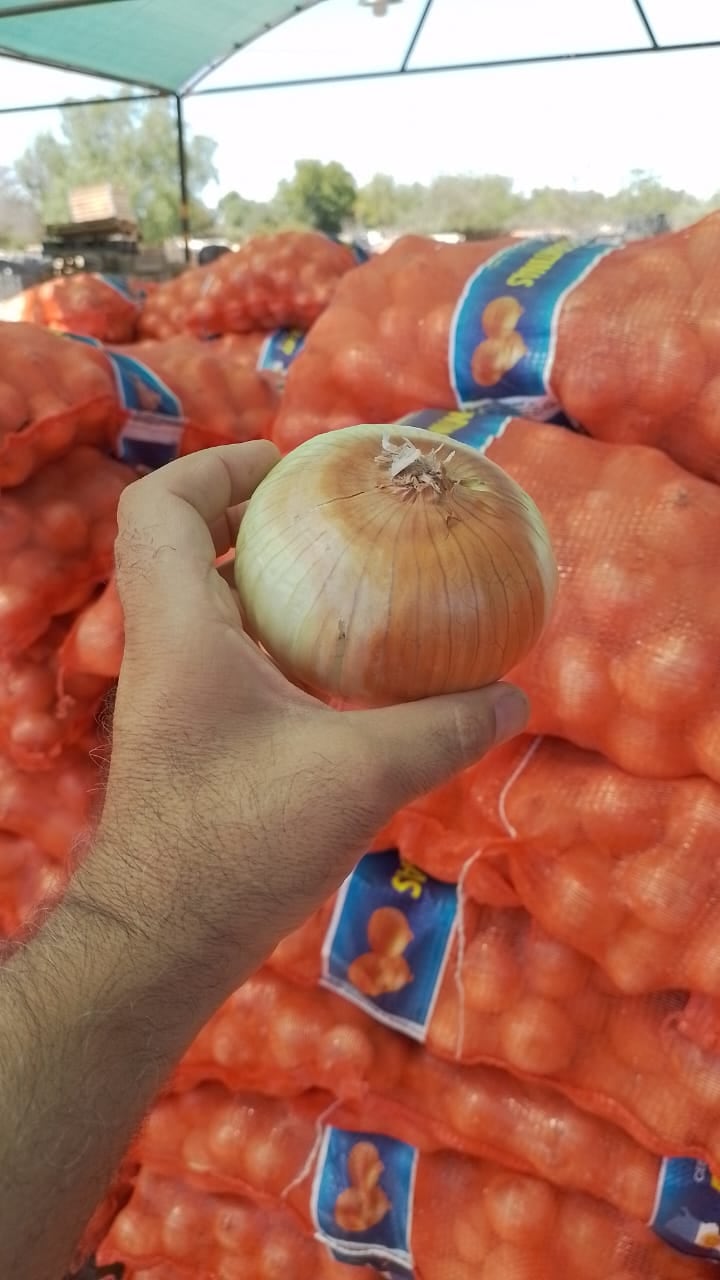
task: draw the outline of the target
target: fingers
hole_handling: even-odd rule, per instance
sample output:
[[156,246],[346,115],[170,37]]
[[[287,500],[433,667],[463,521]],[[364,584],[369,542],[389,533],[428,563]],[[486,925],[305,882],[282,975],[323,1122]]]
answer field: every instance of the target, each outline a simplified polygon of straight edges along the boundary
[[136,616],[166,608],[170,602],[187,605],[194,592],[205,585],[216,556],[228,548],[235,534],[238,516],[235,509],[243,505],[280,456],[267,440],[244,444],[223,446],[185,457],[127,487],[119,503],[116,551],[117,582],[130,632]]
[[526,696],[512,685],[498,684],[477,691],[428,699],[414,703],[373,711],[349,713],[357,716],[365,734],[369,734],[393,793],[391,802],[397,808],[448,780],[454,774],[475,762],[493,747],[521,733],[527,724],[529,709]]
[[230,547],[234,549],[237,539],[241,522],[248,505],[246,501],[230,508],[209,527],[217,555],[223,555]]

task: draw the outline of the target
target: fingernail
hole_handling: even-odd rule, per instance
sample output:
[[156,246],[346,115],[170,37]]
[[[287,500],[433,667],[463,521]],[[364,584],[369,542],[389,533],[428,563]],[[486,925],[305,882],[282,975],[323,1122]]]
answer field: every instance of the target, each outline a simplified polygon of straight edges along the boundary
[[495,740],[497,744],[507,741],[520,733],[525,729],[529,716],[529,703],[524,693],[513,687],[506,687],[495,701]]

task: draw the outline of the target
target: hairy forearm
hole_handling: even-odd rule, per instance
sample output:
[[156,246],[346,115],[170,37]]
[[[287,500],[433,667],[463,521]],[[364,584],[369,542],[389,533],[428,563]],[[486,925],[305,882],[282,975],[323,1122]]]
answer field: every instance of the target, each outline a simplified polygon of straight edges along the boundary
[[[214,964],[211,943],[181,920],[172,900],[162,903],[158,879],[143,883],[142,877],[129,872],[115,852],[105,848],[90,858],[65,898],[37,934],[0,969],[0,1275],[31,1280],[60,1280],[84,1229],[106,1190],[148,1107],[196,1031],[227,992],[229,973],[219,956]],[[135,899],[136,920],[125,914],[124,905]],[[237,969],[249,971],[255,960],[249,959]]]

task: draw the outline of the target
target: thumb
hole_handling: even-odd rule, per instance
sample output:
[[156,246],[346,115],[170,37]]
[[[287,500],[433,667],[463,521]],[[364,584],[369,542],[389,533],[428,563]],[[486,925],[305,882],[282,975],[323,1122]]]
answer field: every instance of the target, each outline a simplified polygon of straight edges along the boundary
[[413,703],[369,711],[351,713],[361,717],[364,734],[369,736],[391,793],[388,797],[397,808],[447,781],[452,775],[476,762],[493,747],[521,733],[527,724],[529,709],[527,698],[520,690],[510,684],[497,684],[475,691],[430,698]]

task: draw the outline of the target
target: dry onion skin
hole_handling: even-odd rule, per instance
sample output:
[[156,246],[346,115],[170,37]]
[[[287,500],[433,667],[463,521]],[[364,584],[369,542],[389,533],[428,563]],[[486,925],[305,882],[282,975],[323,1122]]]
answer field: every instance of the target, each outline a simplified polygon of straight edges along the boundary
[[319,435],[300,445],[271,471],[252,496],[242,522],[236,548],[235,577],[247,629],[292,682],[321,696],[354,705],[384,705],[485,686],[509,672],[535,645],[549,617],[557,584],[557,570],[547,530],[533,501],[503,470],[472,448],[410,426],[361,425]]

